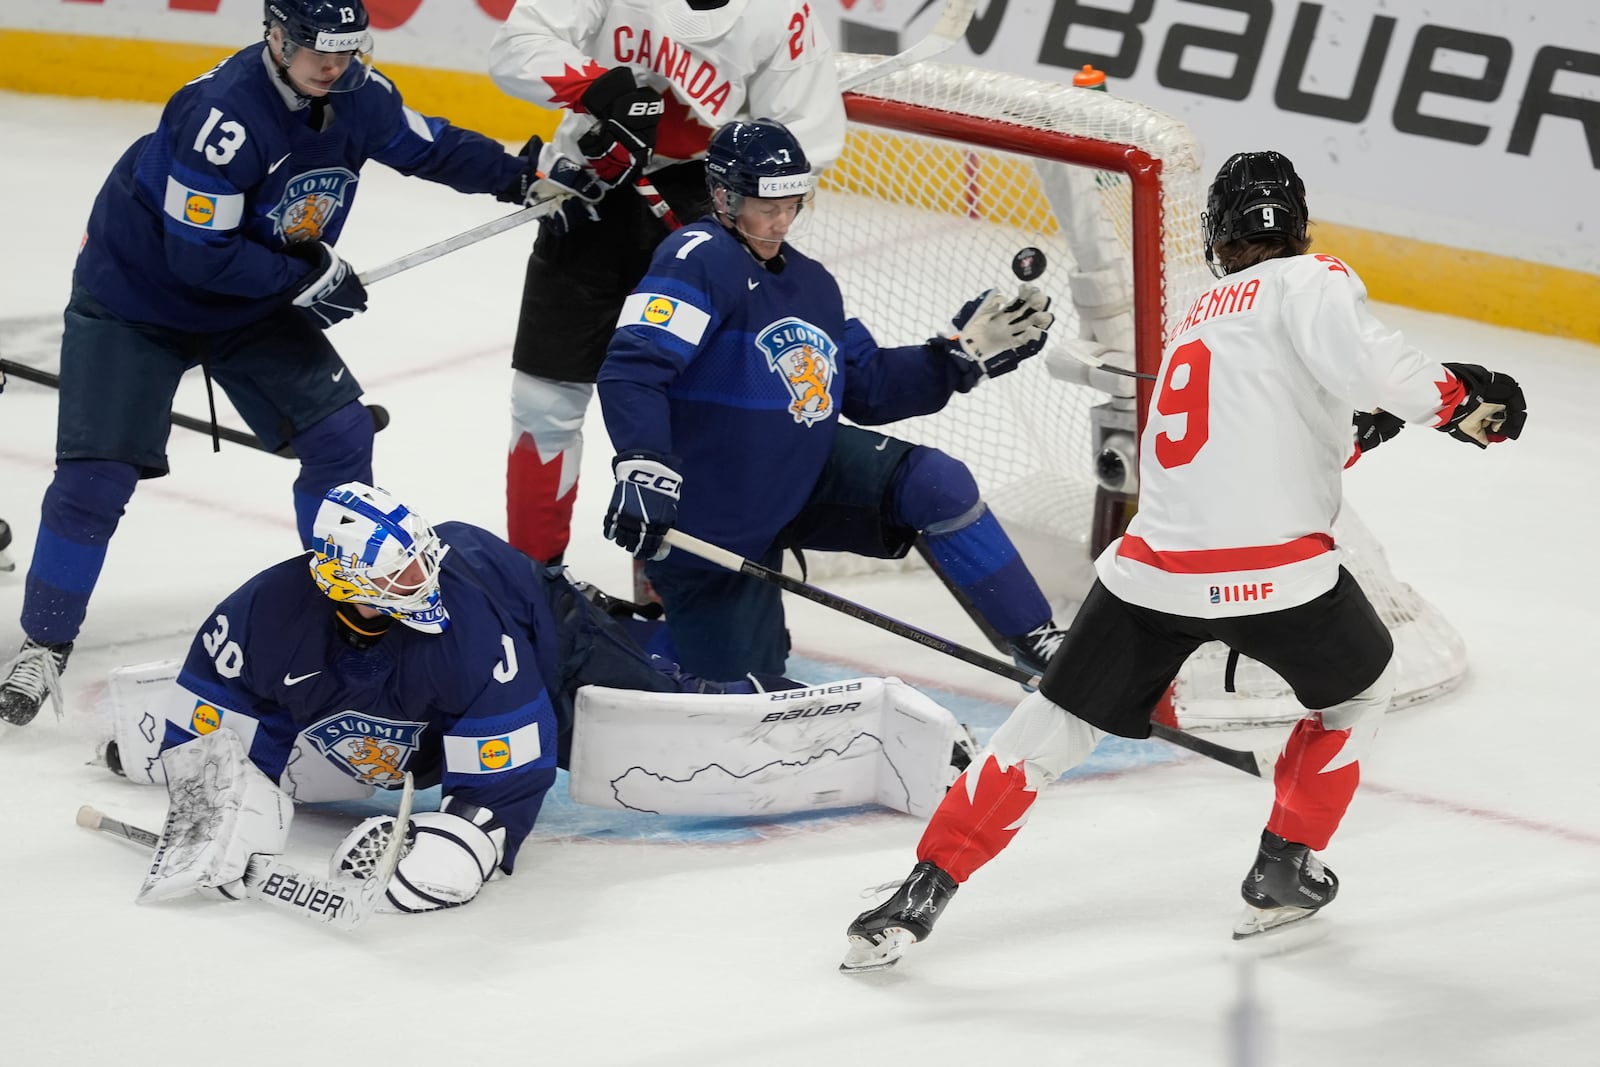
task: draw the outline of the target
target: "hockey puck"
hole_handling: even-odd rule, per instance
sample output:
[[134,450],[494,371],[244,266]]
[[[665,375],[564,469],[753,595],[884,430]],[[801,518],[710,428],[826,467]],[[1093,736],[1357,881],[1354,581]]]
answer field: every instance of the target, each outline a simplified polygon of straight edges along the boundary
[[1013,272],[1017,278],[1025,282],[1033,281],[1043,274],[1047,265],[1047,257],[1038,247],[1025,247],[1014,255],[1011,265]]

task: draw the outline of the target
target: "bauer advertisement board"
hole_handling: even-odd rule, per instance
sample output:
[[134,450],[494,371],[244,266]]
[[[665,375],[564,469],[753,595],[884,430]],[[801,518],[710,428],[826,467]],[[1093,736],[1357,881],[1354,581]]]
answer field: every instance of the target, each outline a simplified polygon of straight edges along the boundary
[[[1380,297],[1469,314],[1484,280],[1544,268],[1524,291],[1582,305],[1547,323],[1506,313],[1486,318],[1600,340],[1600,318],[1591,303],[1600,292],[1600,32],[1600,3],[1548,0],[1342,0],[1337,5],[1303,0],[982,0],[963,40],[942,60],[1061,81],[1087,62],[1107,72],[1111,91],[1138,98],[1187,122],[1214,166],[1235,150],[1274,147],[1293,157],[1308,182],[1313,213],[1344,236],[1365,236],[1363,266],[1394,237],[1410,243],[1409,258],[1396,251],[1395,279],[1426,277],[1413,293],[1373,291]],[[0,88],[164,101],[199,58],[221,56],[259,35],[262,0],[6,0],[0,7]],[[498,92],[483,73],[487,44],[513,0],[366,0],[377,39],[376,62],[403,74],[409,102],[511,141],[549,130],[554,118]],[[811,0],[811,6],[843,50],[892,52],[924,36],[936,20],[941,0]],[[1430,301],[1453,276],[1464,279],[1454,300]],[[1442,253],[1451,261],[1428,271],[1424,260]]]
[[[1274,147],[1293,158],[1313,193],[1313,213],[1378,231],[1600,274],[1600,4],[1583,0],[1340,0],[1339,4],[1286,0],[980,0],[976,17],[947,60],[1061,81],[1088,62],[1106,72],[1110,88],[1181,118],[1193,129],[1214,165],[1235,151]],[[855,43],[891,50],[922,35],[932,24],[938,0],[846,0],[834,36],[847,51]]]

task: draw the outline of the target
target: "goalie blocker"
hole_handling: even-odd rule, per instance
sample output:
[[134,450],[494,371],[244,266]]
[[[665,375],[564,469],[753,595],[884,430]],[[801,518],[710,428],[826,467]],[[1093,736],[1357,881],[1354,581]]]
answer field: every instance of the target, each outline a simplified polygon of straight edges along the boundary
[[[701,816],[760,816],[877,804],[925,819],[934,810],[954,776],[953,754],[970,755],[968,734],[947,709],[898,679],[869,677],[801,689],[749,694],[652,693],[585,685],[578,691],[568,787],[575,802],[612,809]],[[161,748],[229,726],[238,733],[245,752],[253,740],[254,721],[198,699],[176,683],[180,662],[166,661],[120,668],[109,679],[114,735],[107,749],[107,765],[137,783],[164,784]],[[298,803],[358,799],[373,792],[338,768],[302,735],[277,786]]]

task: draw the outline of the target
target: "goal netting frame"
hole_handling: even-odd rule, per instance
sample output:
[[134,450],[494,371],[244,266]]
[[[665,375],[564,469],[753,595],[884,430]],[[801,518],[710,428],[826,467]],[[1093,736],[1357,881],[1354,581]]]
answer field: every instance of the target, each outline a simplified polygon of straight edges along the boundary
[[[1147,106],[1108,93],[962,66],[924,63],[876,79],[845,96],[850,125],[845,152],[822,178],[817,201],[792,241],[827,264],[839,279],[848,313],[862,319],[882,345],[913,344],[939,332],[967,299],[990,287],[1015,287],[1010,256],[1027,245],[1043,249],[1050,264],[1040,281],[1058,314],[1051,349],[1081,328],[1068,277],[1078,268],[1120,263],[1130,296],[1135,366],[1153,376],[1167,332],[1214,280],[1203,262],[1200,220],[1208,180],[1200,147],[1184,123]],[[1091,389],[1082,364],[1049,350],[1042,356],[952,402],[942,413],[894,424],[895,435],[944,449],[970,466],[989,505],[1005,525],[1063,619],[1070,618],[1093,576],[1089,550],[1097,496],[1096,459],[1117,414],[1143,425],[1153,383],[1099,376]],[[1379,543],[1347,506],[1334,528],[1346,562],[1396,637],[1396,708],[1448,691],[1465,675],[1462,639],[1438,611],[1391,573]],[[1232,693],[1224,692],[1226,649],[1210,644],[1190,659],[1173,689],[1175,721],[1189,728],[1254,726],[1292,721],[1304,713],[1280,678],[1257,663],[1239,661]],[[914,555],[896,564],[808,553],[814,581],[893,566],[923,567]],[[840,55],[841,77],[855,75],[880,57]]]

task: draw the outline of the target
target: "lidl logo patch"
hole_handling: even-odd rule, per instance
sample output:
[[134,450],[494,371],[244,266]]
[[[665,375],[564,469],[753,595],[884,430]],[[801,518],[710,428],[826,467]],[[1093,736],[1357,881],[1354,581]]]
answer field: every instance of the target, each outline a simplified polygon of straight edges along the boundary
[[664,297],[658,296],[651,299],[643,310],[642,317],[644,322],[654,325],[663,325],[671,321],[677,307],[676,302]]
[[198,735],[204,735],[214,731],[220,727],[222,714],[217,708],[204,702],[197,702],[191,716],[191,730]]
[[511,762],[511,751],[508,737],[482,739],[478,746],[478,758],[480,766],[485,770],[493,771],[503,769]]
[[187,221],[197,226],[211,227],[215,221],[217,205],[215,198],[201,193],[190,192],[185,199],[184,209]]

